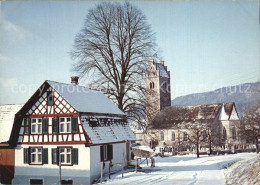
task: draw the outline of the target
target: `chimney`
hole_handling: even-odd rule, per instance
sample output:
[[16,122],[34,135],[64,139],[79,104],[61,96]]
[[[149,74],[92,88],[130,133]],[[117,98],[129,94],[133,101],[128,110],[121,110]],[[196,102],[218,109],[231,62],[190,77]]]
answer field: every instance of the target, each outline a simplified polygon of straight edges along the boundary
[[79,77],[77,76],[71,76],[71,84],[73,84],[78,85],[78,81]]
[[159,62],[163,65],[164,65],[164,61]]

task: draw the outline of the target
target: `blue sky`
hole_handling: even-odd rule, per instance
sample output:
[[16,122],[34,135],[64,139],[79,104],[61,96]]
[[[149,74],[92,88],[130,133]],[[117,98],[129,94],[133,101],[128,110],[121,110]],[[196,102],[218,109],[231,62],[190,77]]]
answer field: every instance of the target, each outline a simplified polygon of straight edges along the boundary
[[[249,82],[256,82],[259,78],[259,1],[253,1],[144,1],[138,2],[130,1],[142,10],[156,35],[157,43],[162,53],[162,57],[171,73],[172,98],[192,93],[208,91],[221,87]],[[0,98],[0,104],[15,103],[24,103],[32,94],[46,79],[68,83],[70,82],[71,70],[72,61],[69,54],[72,48],[75,36],[82,27],[89,8],[93,8],[99,2],[80,1],[3,1],[0,6],[0,87],[1,91]],[[79,81],[83,85],[88,81]]]

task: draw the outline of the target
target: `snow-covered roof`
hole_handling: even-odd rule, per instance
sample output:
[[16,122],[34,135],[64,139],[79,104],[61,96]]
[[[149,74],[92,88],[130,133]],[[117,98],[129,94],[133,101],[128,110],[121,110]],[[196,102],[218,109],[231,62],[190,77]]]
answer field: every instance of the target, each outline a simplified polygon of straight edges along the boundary
[[50,81],[46,81],[64,98],[76,109],[80,112],[99,113],[113,114],[117,114],[124,115],[124,114],[108,97],[101,92],[100,91],[90,90],[89,88],[82,86],[72,84],[58,83],[60,82]]
[[217,119],[224,120],[219,118],[219,115],[223,114],[227,115],[225,120],[229,120],[229,119],[232,114],[232,110],[234,109],[235,111],[235,105],[232,101],[231,103],[225,103],[207,104],[203,105],[187,106],[179,106],[165,107],[162,111],[157,114],[152,122],[152,127],[155,128],[169,128],[177,124],[182,124],[191,123],[195,121],[198,122],[202,122],[206,123],[210,121],[211,122]]
[[167,70],[164,65],[160,63],[156,63],[157,69],[158,71],[159,69],[159,74],[161,77],[165,77],[169,78],[169,76]]
[[110,125],[104,126],[98,126],[92,127],[89,123],[88,118],[90,117],[85,116],[81,116],[81,122],[83,126],[93,145],[94,144],[108,143],[124,141],[129,140],[136,140],[136,138],[134,134],[129,126],[125,124],[126,125],[115,123],[111,123]]
[[10,134],[11,133],[14,121],[15,115],[22,107],[24,105],[15,105],[11,104],[13,105],[0,105],[0,142],[7,142],[9,140]]

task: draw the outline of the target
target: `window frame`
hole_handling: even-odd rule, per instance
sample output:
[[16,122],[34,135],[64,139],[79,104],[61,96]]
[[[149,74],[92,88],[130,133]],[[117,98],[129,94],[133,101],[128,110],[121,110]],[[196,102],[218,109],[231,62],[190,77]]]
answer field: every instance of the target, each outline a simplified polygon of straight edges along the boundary
[[188,141],[188,134],[185,130],[183,133],[183,141]]
[[101,145],[100,148],[100,161],[103,162],[113,160],[113,144],[107,144],[105,145]]
[[[53,91],[47,91],[47,106],[53,106],[54,104],[54,95]],[[50,100],[51,97],[52,100]]]
[[[171,141],[175,141],[176,139],[176,135],[174,131],[172,131],[171,134]],[[174,137],[173,138],[173,136],[174,136]]]
[[227,128],[223,127],[223,136],[222,137],[225,141],[227,138],[227,134],[226,129]]
[[[70,117],[61,117],[57,118],[59,119],[59,133],[72,133],[72,118]],[[62,132],[61,130],[63,124],[64,126],[64,131]],[[64,119],[64,122],[61,122],[61,119]],[[70,129],[68,132],[68,124],[69,124],[69,129]],[[67,119],[70,119],[70,121],[68,122]]]
[[[31,131],[31,134],[42,134],[42,130],[43,120],[42,118],[34,117],[36,118],[31,118],[31,124],[30,122],[31,126],[30,124],[31,129],[30,127]],[[35,126],[35,132],[33,132],[33,126]],[[35,124],[34,122],[33,124],[33,120],[36,120]],[[40,129],[41,129],[39,133],[39,126],[40,124]],[[41,122],[38,121],[41,120]]]
[[[43,165],[43,147],[29,147],[29,165]],[[40,152],[41,156],[41,162],[32,162],[32,158],[33,152],[32,154],[32,149],[41,149],[41,154]],[[38,159],[38,154],[39,156],[38,152],[38,150],[35,155],[36,155],[36,158],[34,159]]]
[[160,134],[160,139],[161,141],[165,141],[164,138],[165,140],[165,136],[164,131],[161,131]]
[[[72,154],[72,147],[58,147],[58,152],[59,158],[58,156],[59,161],[57,161],[58,166],[59,164],[59,162],[61,166],[72,166],[73,164],[72,159],[73,161]],[[67,159],[67,154],[68,156],[67,150],[70,149],[70,154],[69,152],[70,156],[70,163],[65,162],[67,163],[61,162],[61,149],[65,149],[63,150],[66,151],[64,155],[63,153],[64,157],[64,161],[68,160]]]

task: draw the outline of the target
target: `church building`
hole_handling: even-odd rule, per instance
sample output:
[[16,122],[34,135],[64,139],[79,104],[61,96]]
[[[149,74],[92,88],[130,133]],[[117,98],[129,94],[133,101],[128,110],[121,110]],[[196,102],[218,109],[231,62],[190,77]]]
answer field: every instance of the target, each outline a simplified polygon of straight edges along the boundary
[[[151,60],[145,75],[146,93],[146,121],[147,125],[145,133],[142,131],[135,132],[137,138],[140,144],[149,145],[150,147],[159,146],[175,146],[183,149],[191,148],[191,144],[189,138],[189,134],[191,137],[191,125],[197,124],[206,125],[211,134],[214,139],[212,139],[212,143],[215,147],[230,148],[233,146],[238,147],[242,145],[243,141],[239,135],[238,131],[241,125],[234,101],[227,103],[217,102],[213,104],[188,106],[171,106],[170,71],[167,70],[167,66],[165,66],[164,61],[158,62]],[[208,148],[208,144],[206,141],[200,145]]]

